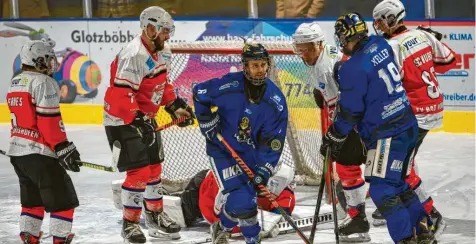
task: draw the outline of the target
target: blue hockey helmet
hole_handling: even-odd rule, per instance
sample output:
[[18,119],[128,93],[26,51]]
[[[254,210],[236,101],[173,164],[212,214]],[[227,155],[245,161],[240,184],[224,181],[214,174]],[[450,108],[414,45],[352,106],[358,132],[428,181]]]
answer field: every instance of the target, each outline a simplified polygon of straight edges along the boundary
[[[241,60],[243,67],[243,71],[246,78],[248,80],[254,85],[263,85],[269,74],[271,66],[271,62],[269,53],[263,45],[259,43],[253,43],[250,41],[246,41],[244,46],[242,50]],[[254,61],[257,60],[262,60],[267,62],[267,68],[262,76],[257,77],[256,75],[250,73],[250,69],[253,67],[248,67],[249,61]]]
[[340,16],[337,20],[334,26],[335,30],[335,40],[337,45],[342,48],[349,42],[359,39],[361,39],[368,36],[368,29],[366,24],[362,16],[359,13],[353,12],[348,14]]

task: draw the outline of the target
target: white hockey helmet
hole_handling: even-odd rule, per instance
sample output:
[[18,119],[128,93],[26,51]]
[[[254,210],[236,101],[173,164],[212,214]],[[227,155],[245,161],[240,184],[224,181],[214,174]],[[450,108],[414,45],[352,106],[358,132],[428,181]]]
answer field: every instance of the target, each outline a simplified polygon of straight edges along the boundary
[[383,34],[383,29],[388,28],[389,31],[396,27],[398,23],[404,19],[406,15],[405,8],[403,4],[400,0],[384,0],[375,6],[373,10],[373,15],[374,21],[373,25],[375,30],[378,34]]
[[168,29],[171,37],[173,34],[175,29],[174,22],[171,16],[167,11],[160,7],[156,6],[152,6],[143,10],[141,14],[140,15],[140,25],[142,30],[145,30],[149,24],[154,26],[156,27],[158,32],[161,32],[162,28]]
[[292,36],[293,40],[293,47],[294,53],[299,55],[300,54],[304,52],[306,51],[304,50],[298,50],[297,45],[298,44],[308,43],[312,43],[316,46],[318,42],[322,42],[325,41],[325,37],[323,32],[320,26],[317,22],[313,22],[309,23],[303,23],[299,25],[295,32]]
[[43,40],[34,40],[32,41],[27,41],[22,47],[20,53],[20,59],[22,64],[34,67],[40,72],[45,73],[45,72],[50,75],[57,71],[58,64],[56,56],[52,46],[47,42]]

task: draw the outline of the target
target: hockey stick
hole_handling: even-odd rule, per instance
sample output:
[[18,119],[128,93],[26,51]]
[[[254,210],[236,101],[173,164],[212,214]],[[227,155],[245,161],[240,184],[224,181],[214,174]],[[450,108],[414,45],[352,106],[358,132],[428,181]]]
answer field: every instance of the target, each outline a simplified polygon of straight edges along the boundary
[[[334,217],[334,230],[336,242],[336,244],[339,244],[339,232],[337,219],[336,200],[335,184],[334,177],[333,166],[331,161],[329,159],[328,162],[328,169],[330,170],[331,174],[330,182],[331,190],[331,195],[332,199],[331,199],[333,215]],[[330,148],[328,148],[326,152],[327,156],[328,158],[330,153]]]
[[321,179],[319,187],[318,196],[315,210],[313,222],[309,239],[311,243],[313,243],[317,225],[317,219],[319,215],[321,203],[322,203],[322,198],[323,196],[326,179],[325,180],[326,176],[325,175],[327,171],[327,166],[329,159],[330,152],[330,148],[329,147],[326,151],[325,159],[324,159],[322,172]]
[[[279,210],[280,213],[287,222],[291,225],[293,229],[297,231],[298,234],[301,238],[306,244],[310,244],[309,240],[303,233],[296,225],[292,219],[279,205],[276,201],[271,199],[271,194],[268,190],[264,185],[258,185],[258,187],[265,195],[275,208]],[[240,166],[250,179],[254,179],[254,174],[234,150],[223,137],[222,135],[218,133],[217,136],[218,140],[224,145],[231,154],[233,158],[237,161],[238,165]]]
[[[99,170],[111,172],[115,172],[115,168],[92,163],[81,161],[76,161],[82,164],[82,166]],[[0,154],[1,154],[8,157],[8,155],[6,155],[6,151],[2,150],[0,150]]]
[[[314,216],[310,216],[308,217],[300,218],[293,221],[300,228],[305,228],[310,227],[313,223]],[[277,224],[279,229],[279,234],[287,234],[292,232],[290,231],[294,231],[293,227],[289,225],[286,221],[282,221]],[[331,222],[333,219],[332,213],[329,213],[331,212],[319,215],[319,216],[317,224],[323,224]],[[178,243],[194,244],[198,244],[209,243],[213,240],[209,237],[205,237],[207,238],[202,238],[193,240],[186,242],[180,242]],[[232,237],[238,237],[242,234],[235,233],[237,234],[232,234]]]

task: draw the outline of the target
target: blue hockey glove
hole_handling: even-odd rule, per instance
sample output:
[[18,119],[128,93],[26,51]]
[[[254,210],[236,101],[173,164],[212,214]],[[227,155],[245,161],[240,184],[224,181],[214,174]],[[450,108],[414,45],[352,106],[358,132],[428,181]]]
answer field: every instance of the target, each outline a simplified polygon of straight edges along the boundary
[[342,135],[336,131],[333,125],[331,125],[328,130],[324,137],[322,139],[322,144],[320,148],[320,153],[325,156],[326,154],[327,149],[330,148],[331,152],[331,156],[335,159],[339,156],[341,148],[345,141],[347,137],[347,135]]
[[[255,186],[257,190],[259,190],[258,186],[259,185],[263,185],[266,187],[270,177],[271,177],[273,172],[273,168],[271,164],[267,163],[263,165],[257,167],[254,178],[253,179],[253,183]],[[259,193],[261,191],[258,191],[258,192]]]
[[221,131],[219,126],[220,120],[218,113],[212,113],[212,115],[208,116],[199,116],[198,120],[200,129],[203,135],[206,137],[207,141],[212,142],[219,145],[220,143],[217,138],[216,135]]

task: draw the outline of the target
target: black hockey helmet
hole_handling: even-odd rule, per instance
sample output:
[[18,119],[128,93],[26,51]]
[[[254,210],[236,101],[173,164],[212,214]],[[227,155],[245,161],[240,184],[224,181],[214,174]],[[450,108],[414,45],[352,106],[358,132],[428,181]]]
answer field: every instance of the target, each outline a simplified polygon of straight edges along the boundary
[[[260,85],[264,84],[269,74],[271,66],[270,57],[268,52],[262,44],[258,43],[253,43],[245,42],[241,55],[242,57],[241,61],[243,66],[243,71],[246,78],[248,80],[254,85]],[[247,67],[249,60],[264,60],[268,63],[268,67],[265,74],[264,78],[260,78],[252,77],[249,73]]]
[[335,38],[336,44],[342,48],[349,42],[359,39],[361,39],[368,36],[368,29],[366,24],[362,16],[359,13],[353,12],[348,14],[340,16],[337,20],[334,26],[335,30]]

